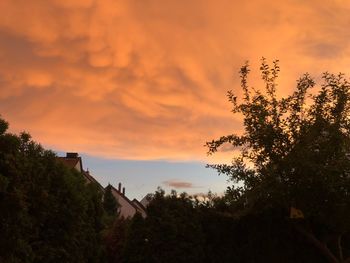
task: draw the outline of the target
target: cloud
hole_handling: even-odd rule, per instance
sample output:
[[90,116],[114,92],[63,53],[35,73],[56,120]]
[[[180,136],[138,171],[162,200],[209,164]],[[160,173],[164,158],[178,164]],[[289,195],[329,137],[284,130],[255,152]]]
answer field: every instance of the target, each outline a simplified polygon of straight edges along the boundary
[[169,186],[167,187],[172,187],[176,189],[191,188],[195,188],[195,187],[192,183],[183,181],[171,180],[167,180],[169,181],[165,181],[164,180],[163,185]]
[[206,141],[241,129],[240,118],[230,113],[230,106],[225,96],[227,90],[233,89],[239,94],[238,68],[248,59],[254,69],[250,80],[253,86],[259,85],[258,63],[261,56],[280,59],[282,68],[280,83],[282,93],[290,92],[297,78],[306,71],[319,74],[323,71],[343,71],[348,68],[350,55],[348,24],[349,3],[341,1],[311,1],[307,3],[289,0],[282,2],[255,0],[244,3],[226,0],[216,1],[206,0],[185,1],[167,0],[159,2],[154,0],[137,1],[117,0],[22,1],[2,0],[0,6],[0,114],[10,122],[13,131],[27,130],[45,146],[64,151],[68,149],[111,158],[136,159],[206,160],[206,150],[203,146]]

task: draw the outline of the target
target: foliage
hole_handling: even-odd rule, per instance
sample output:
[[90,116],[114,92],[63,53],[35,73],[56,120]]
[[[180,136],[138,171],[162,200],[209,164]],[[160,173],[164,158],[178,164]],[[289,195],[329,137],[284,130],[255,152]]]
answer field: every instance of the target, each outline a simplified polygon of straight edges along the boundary
[[53,152],[45,150],[31,139],[30,135],[26,133],[15,135],[7,132],[8,124],[0,118],[0,234],[0,262],[101,262],[103,251],[102,243],[100,239],[100,232],[103,227],[102,217],[103,211],[101,200],[102,196],[97,187],[93,184],[87,185],[80,173],[68,169],[59,162]]
[[119,205],[118,202],[112,193],[112,187],[109,183],[108,185],[105,189],[103,201],[103,206],[108,216],[111,216],[115,218],[118,214]]
[[166,196],[163,190],[159,189],[154,195],[151,202],[147,208],[147,216],[144,220],[140,215],[134,217],[131,222],[128,232],[128,237],[125,245],[124,256],[125,262],[204,262],[203,240],[201,226],[199,221],[198,214],[192,204],[192,201],[185,193],[178,197],[175,191],[170,196]]
[[225,210],[224,199],[217,197],[209,197],[210,200],[201,201],[185,194],[178,195],[174,190],[171,195],[165,195],[163,190],[159,190],[154,194],[147,210],[148,214],[145,219],[138,215],[125,225],[125,220],[117,224],[110,237],[109,256],[111,262],[210,262],[214,263],[233,262],[285,262],[289,263],[300,262],[325,262],[312,245],[297,237],[286,221],[281,219],[275,211],[267,211],[259,215],[249,215],[238,218],[227,212],[227,204]]
[[[297,225],[296,230],[317,247],[324,256],[331,262],[342,262],[344,257],[340,239],[350,231],[349,213],[350,209],[350,164],[349,160],[350,132],[350,87],[349,83],[342,74],[335,75],[328,73],[323,74],[323,83],[317,92],[310,93],[310,89],[316,86],[314,81],[307,73],[298,80],[296,89],[292,95],[279,99],[276,94],[277,80],[280,69],[276,60],[271,68],[263,58],[260,68],[264,89],[260,90],[248,87],[248,77],[250,70],[248,64],[244,65],[240,71],[243,97],[240,101],[233,91],[228,91],[228,98],[233,106],[233,113],[240,113],[243,117],[244,132],[240,135],[232,134],[207,143],[209,154],[215,153],[222,145],[227,143],[241,150],[239,156],[234,157],[231,164],[217,164],[208,166],[217,169],[219,173],[228,175],[234,184],[227,192],[227,196],[231,197],[231,203],[239,215],[258,214],[270,209],[282,209],[286,218],[290,208],[295,207],[301,210],[309,227]],[[337,240],[336,249],[331,252],[325,245],[329,239]]]
[[[126,219],[123,217],[118,217],[114,222],[112,226],[107,232],[104,241],[106,246],[107,262],[112,263],[119,263],[123,262],[124,253],[126,240],[127,238],[127,230],[130,226],[130,219]],[[133,229],[136,233],[135,229]]]

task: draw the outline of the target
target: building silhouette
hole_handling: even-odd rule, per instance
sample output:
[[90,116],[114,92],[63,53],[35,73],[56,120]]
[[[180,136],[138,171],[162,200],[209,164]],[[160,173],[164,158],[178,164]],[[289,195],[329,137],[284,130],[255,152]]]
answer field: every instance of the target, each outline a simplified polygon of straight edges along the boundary
[[[115,188],[112,184],[111,187],[112,193],[119,205],[119,216],[124,218],[133,217],[136,213],[140,213],[144,217],[146,217],[146,210],[145,205],[140,202],[136,199],[130,200],[125,194],[125,187],[122,187],[122,183],[118,183],[118,188]],[[83,168],[82,158],[77,154],[79,153],[67,152],[65,157],[58,157],[59,162],[60,161],[70,169],[74,169],[81,173],[86,181],[86,183],[93,183],[97,184],[102,192],[104,192],[105,188],[91,175],[89,171],[85,171]]]

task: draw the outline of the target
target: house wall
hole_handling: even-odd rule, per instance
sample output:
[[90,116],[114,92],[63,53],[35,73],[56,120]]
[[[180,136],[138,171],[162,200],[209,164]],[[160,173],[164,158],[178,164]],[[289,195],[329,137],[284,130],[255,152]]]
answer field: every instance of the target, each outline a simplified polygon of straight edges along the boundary
[[124,196],[114,189],[112,189],[112,193],[113,195],[117,200],[120,205],[120,216],[122,216],[125,218],[129,217],[133,217],[136,212],[136,210],[124,197]]
[[81,165],[80,161],[78,161],[74,168],[79,172],[82,172],[81,167]]
[[141,215],[144,219],[146,216],[146,210],[145,212],[144,208],[141,207],[138,203],[139,202],[137,202],[133,200],[134,201],[132,201],[134,205],[138,207],[138,211]]
[[152,199],[153,198],[151,194],[147,194],[140,202],[146,209],[148,205]]

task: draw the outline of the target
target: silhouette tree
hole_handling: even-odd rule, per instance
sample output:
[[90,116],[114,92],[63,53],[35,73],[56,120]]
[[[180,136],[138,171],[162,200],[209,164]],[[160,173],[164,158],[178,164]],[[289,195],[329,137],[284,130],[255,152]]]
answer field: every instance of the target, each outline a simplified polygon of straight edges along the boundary
[[[129,226],[130,220],[129,218],[125,219],[124,217],[118,217],[118,218],[114,220],[112,227],[109,229],[105,235],[105,240],[107,258],[107,262],[112,263],[116,263],[125,262],[125,254],[124,249],[125,251],[125,245],[127,237],[127,231]],[[132,228],[134,232],[134,227],[132,227]]]
[[309,242],[331,262],[350,262],[349,256],[350,204],[350,85],[342,74],[335,75],[328,73],[323,74],[323,84],[314,92],[309,91],[316,86],[314,81],[307,73],[299,79],[294,93],[286,97],[279,99],[276,93],[279,68],[278,61],[274,61],[271,68],[263,58],[260,69],[264,88],[260,90],[252,88],[248,85],[249,67],[247,63],[240,69],[241,85],[243,95],[240,100],[232,91],[228,91],[228,98],[233,107],[233,112],[243,115],[244,134],[232,134],[207,142],[208,154],[214,154],[225,143],[239,149],[240,154],[234,157],[231,164],[213,164],[208,166],[227,176],[234,184],[228,188],[226,196],[229,197],[238,214],[243,215],[255,214],[270,209],[282,209],[286,218],[289,210],[296,211],[298,219],[289,219],[295,230]]
[[0,262],[100,262],[103,258],[103,250],[100,235],[102,228],[102,196],[97,187],[93,185],[87,185],[80,173],[69,169],[59,162],[53,152],[45,150],[38,144],[32,140],[29,134],[22,132],[19,136],[7,132],[8,124],[0,118],[0,234]]
[[178,197],[175,191],[170,196],[166,196],[163,190],[158,189],[147,208],[147,216],[144,220],[140,214],[136,214],[130,222],[128,233],[124,249],[124,262],[170,262],[205,262],[202,230],[197,213],[191,200],[185,193]]
[[104,197],[103,201],[103,205],[104,209],[108,215],[108,216],[112,216],[114,217],[118,215],[118,210],[120,206],[118,202],[112,193],[112,187],[109,183],[108,185],[105,189]]

